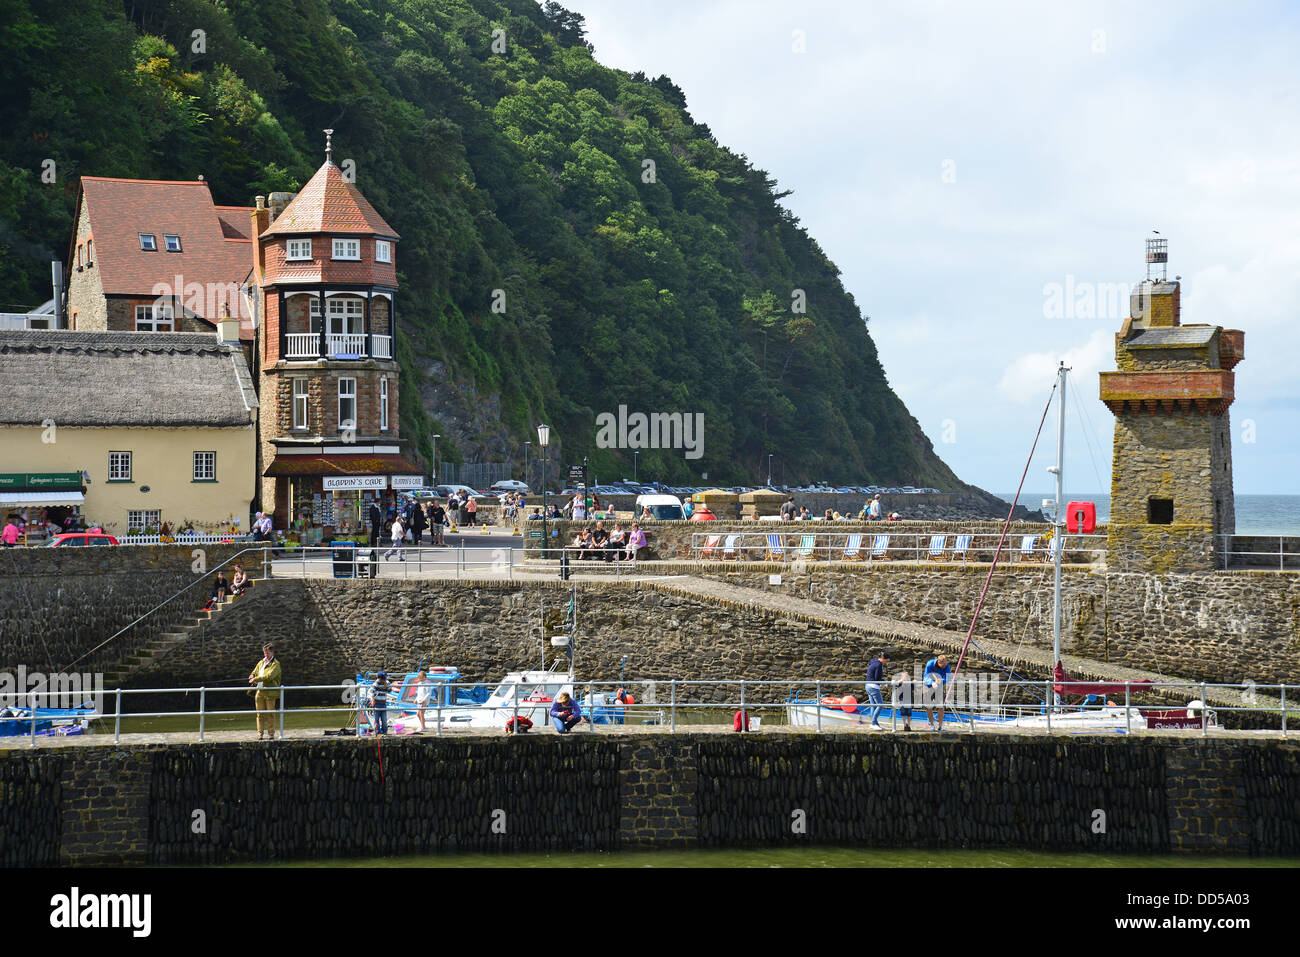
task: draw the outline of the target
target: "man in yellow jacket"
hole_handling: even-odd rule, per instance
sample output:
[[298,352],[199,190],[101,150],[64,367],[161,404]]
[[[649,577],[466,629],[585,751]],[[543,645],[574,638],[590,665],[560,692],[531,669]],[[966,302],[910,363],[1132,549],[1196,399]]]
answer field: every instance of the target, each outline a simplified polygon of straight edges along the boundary
[[255,702],[259,740],[263,740],[264,735],[271,740],[275,738],[273,713],[277,706],[282,682],[281,664],[276,660],[273,644],[269,643],[264,646],[264,658],[258,662],[249,677],[249,683],[256,685]]

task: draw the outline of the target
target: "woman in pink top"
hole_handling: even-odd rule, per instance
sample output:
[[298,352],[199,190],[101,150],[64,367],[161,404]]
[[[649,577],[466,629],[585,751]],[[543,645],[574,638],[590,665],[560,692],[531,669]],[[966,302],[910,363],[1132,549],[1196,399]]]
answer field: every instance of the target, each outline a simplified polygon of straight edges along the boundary
[[18,527],[12,520],[8,521],[0,535],[4,547],[14,547],[17,543],[20,533]]
[[627,558],[634,561],[638,550],[646,545],[646,538],[638,523],[633,523],[631,532],[628,537],[628,543],[626,549]]

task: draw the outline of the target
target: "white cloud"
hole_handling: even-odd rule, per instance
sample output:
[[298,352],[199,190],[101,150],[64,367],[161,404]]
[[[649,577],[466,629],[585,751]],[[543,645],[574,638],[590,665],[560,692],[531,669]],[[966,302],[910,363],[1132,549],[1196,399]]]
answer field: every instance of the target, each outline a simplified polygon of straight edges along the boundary
[[1041,404],[1046,402],[1059,363],[1062,359],[1070,370],[1069,379],[1077,383],[1095,383],[1100,371],[1114,366],[1114,333],[1102,330],[1093,332],[1086,342],[1068,349],[1064,353],[1044,352],[1027,353],[1018,357],[1006,369],[998,386],[998,391],[1009,400],[1021,404],[1033,402]]

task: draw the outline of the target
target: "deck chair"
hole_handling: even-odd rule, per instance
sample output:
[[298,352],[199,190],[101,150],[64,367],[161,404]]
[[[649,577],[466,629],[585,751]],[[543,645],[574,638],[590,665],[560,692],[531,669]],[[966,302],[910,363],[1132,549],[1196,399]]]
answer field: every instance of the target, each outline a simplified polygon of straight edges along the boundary
[[966,561],[972,540],[972,535],[968,534],[956,536],[955,543],[949,557],[950,562],[959,560]]
[[1041,559],[1041,553],[1035,551],[1034,546],[1037,536],[1031,534],[1029,535],[1023,535],[1020,548],[1019,557],[1022,562],[1034,562]]
[[1057,553],[1060,552],[1062,563],[1066,561],[1064,549],[1064,538],[1053,538],[1050,542],[1044,558],[1045,561],[1054,563]]
[[946,549],[946,534],[940,534],[938,535],[932,535],[929,548],[928,555],[929,560],[934,561],[943,561],[947,560]]
[[706,542],[701,551],[702,558],[711,558],[715,557],[715,552],[722,538],[720,534],[707,536]]
[[871,560],[889,560],[888,549],[890,536],[887,534],[879,534],[875,536],[875,540],[869,556]]
[[774,561],[783,561],[785,557],[785,551],[780,534],[772,533],[767,535],[767,548],[765,560]]
[[851,534],[847,536],[847,541],[843,553],[843,559],[847,561],[860,561],[864,559],[861,553],[863,535],[859,534]]
[[724,560],[739,558],[739,553],[737,547],[737,543],[740,536],[737,534],[731,534],[726,536],[722,547],[721,558]]
[[815,558],[815,536],[810,534],[806,534],[801,537],[801,543],[795,555],[800,559]]

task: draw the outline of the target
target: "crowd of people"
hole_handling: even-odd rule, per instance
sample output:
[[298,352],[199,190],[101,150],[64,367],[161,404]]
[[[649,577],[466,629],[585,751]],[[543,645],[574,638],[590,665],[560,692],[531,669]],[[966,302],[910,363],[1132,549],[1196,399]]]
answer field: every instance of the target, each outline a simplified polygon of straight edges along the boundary
[[[876,494],[872,499],[867,500],[863,507],[855,517],[829,508],[825,510],[822,519],[826,521],[900,521],[899,512],[884,513],[880,494]],[[780,508],[779,515],[782,521],[813,521],[813,515],[807,506],[796,506],[794,497],[790,496]]]
[[606,530],[604,520],[598,520],[593,527],[576,532],[573,540],[567,547],[574,558],[586,560],[602,560],[608,562],[627,560],[634,561],[638,551],[646,546],[646,537],[638,522],[633,522],[629,530],[624,530],[620,523],[615,522],[611,530]]

